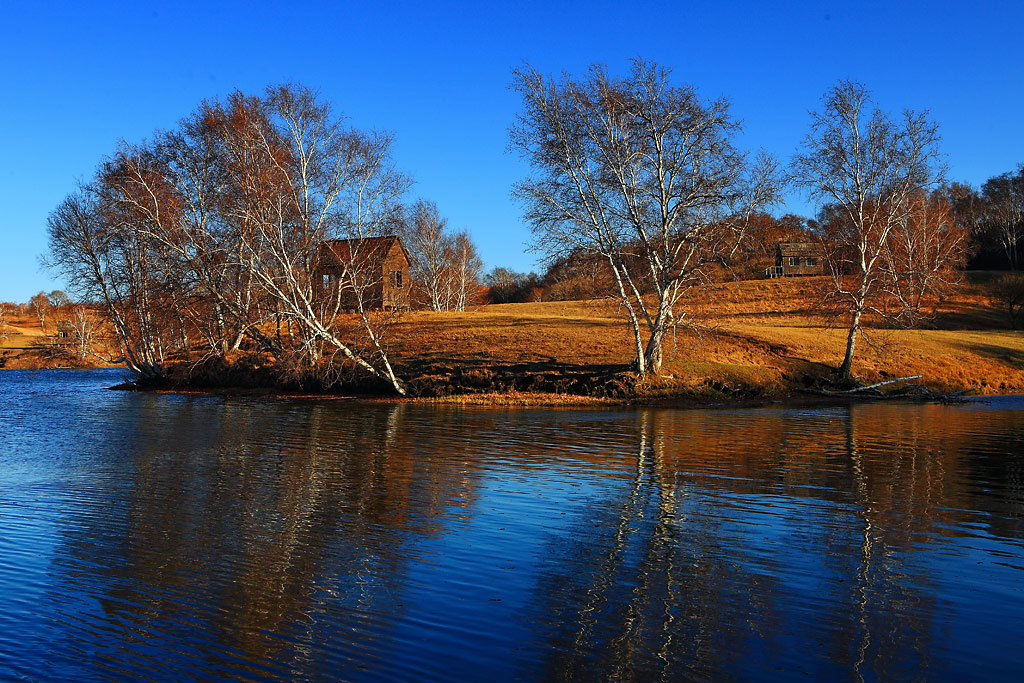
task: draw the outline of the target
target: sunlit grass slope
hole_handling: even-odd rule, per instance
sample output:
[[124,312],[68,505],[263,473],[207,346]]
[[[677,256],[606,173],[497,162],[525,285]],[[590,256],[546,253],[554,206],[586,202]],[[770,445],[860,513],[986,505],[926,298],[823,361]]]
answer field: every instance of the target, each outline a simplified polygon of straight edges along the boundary
[[[70,367],[85,368],[110,366],[92,355],[82,359],[64,349],[61,353],[56,352],[58,347],[68,340],[59,339],[56,318],[53,314],[45,317],[45,326],[41,326],[37,317],[30,312],[6,316],[6,322],[0,329],[0,368],[13,369],[32,369]],[[116,356],[116,350],[107,345],[101,345],[98,351],[111,356]]]
[[[695,294],[686,307],[703,329],[680,329],[668,343],[663,379],[648,383],[640,391],[658,393],[744,390],[759,394],[784,392],[825,378],[841,360],[846,336],[840,320],[834,326],[814,307],[827,283],[822,277],[730,282]],[[607,300],[494,305],[465,313],[409,313],[399,325],[396,352],[399,364],[412,375],[435,376],[438,383],[457,380],[472,387],[473,372],[478,374],[481,390],[496,373],[564,373],[624,370],[635,354],[622,310]],[[922,382],[936,389],[955,390],[973,387],[983,394],[1024,392],[1024,333],[1008,330],[1002,315],[978,283],[960,285],[954,297],[933,306],[935,315],[928,328],[909,330],[869,329],[859,344],[854,373],[867,383],[900,376],[923,375]]]

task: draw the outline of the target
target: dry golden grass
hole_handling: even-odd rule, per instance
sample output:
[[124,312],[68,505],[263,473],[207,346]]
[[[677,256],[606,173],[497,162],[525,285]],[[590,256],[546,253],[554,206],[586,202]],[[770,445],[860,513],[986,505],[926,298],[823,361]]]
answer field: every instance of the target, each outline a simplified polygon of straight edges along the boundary
[[40,328],[38,320],[33,316],[9,316],[5,318],[6,323],[0,331],[0,367],[17,368],[38,366],[39,362],[35,350],[48,339],[46,331]]
[[[57,320],[59,316],[52,311],[45,319],[45,327],[40,326],[38,318],[31,312],[6,318],[7,322],[0,331],[0,368],[17,369],[29,369],[75,367],[79,368],[110,367],[92,357],[80,359],[70,352],[60,352],[61,340],[58,339]],[[113,351],[104,347],[103,351]]]
[[10,320],[8,324],[4,326],[4,337],[0,341],[0,348],[23,348],[32,346],[46,336],[47,332],[40,328],[38,321],[34,318],[18,317]]
[[[681,330],[667,344],[664,371],[667,376],[640,387],[640,392],[652,395],[701,391],[709,387],[745,387],[762,394],[783,392],[829,374],[842,358],[846,333],[840,322],[833,328],[814,307],[826,282],[823,277],[729,282],[698,293],[690,310],[701,309],[704,331]],[[397,326],[397,362],[412,374],[435,373],[443,380],[447,373],[492,373],[496,371],[568,373],[594,368],[600,370],[626,369],[635,353],[622,310],[607,301],[491,305],[468,313],[411,313]],[[865,382],[921,374],[922,382],[936,389],[955,390],[974,387],[981,393],[1024,393],[1024,333],[992,328],[1006,323],[977,282],[961,285],[949,301],[935,303],[934,329],[895,330],[869,329],[858,345],[854,373]]]

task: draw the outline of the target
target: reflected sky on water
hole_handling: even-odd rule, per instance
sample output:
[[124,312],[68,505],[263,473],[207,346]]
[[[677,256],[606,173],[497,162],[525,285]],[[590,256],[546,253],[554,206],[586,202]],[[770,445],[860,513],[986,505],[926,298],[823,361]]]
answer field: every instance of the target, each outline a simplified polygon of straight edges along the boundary
[[1024,660],[1024,401],[1015,397],[956,406],[867,404],[848,407],[705,410],[489,409],[135,394],[103,390],[120,378],[116,372],[0,372],[0,679],[79,680],[669,680],[740,678],[888,680],[1012,679]]

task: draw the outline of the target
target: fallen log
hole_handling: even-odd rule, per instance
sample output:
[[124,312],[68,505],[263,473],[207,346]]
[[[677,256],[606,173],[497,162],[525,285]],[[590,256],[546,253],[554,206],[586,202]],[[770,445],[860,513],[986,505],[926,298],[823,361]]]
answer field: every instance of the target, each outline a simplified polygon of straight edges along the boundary
[[869,392],[873,395],[883,396],[883,392],[877,391],[879,387],[921,378],[921,375],[898,378],[864,386],[859,386],[851,389],[839,390],[818,389],[812,390],[812,392],[830,396],[839,396],[865,392]]
[[881,391],[880,387],[901,383],[921,378],[921,375],[897,378],[863,386],[840,390],[832,390],[823,388],[807,389],[806,391],[819,395],[835,397],[850,397],[855,396],[881,399],[916,398],[929,401],[954,402],[960,400],[966,394],[972,393],[976,389],[970,388],[954,392],[937,392],[921,384],[915,384],[887,393]]

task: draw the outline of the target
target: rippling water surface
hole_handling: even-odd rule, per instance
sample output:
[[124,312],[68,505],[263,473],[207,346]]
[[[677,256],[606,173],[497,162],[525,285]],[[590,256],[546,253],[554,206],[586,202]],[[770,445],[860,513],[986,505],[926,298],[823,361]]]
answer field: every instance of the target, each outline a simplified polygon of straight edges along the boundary
[[142,395],[103,390],[120,379],[117,372],[2,371],[0,380],[0,680],[34,680],[659,680],[746,678],[1009,680],[1024,667],[1024,401],[1012,397],[958,406],[863,405],[846,408],[701,410],[503,410]]

